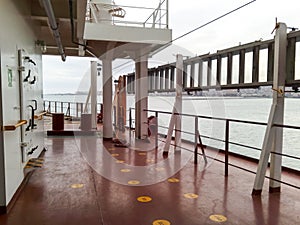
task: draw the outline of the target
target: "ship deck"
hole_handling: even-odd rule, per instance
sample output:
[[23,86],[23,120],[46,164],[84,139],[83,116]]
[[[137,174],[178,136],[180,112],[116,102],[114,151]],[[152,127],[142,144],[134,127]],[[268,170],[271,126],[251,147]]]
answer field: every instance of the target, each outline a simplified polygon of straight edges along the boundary
[[[192,153],[169,154],[169,161],[162,157],[161,149],[155,150],[147,150],[150,143],[142,144],[138,141],[134,140],[130,147],[115,147],[111,141],[103,141],[97,136],[78,136],[49,136],[44,138],[47,149],[41,156],[42,167],[27,168],[28,177],[17,199],[8,214],[0,216],[0,225],[61,225],[65,224],[80,225],[84,224],[93,225],[169,225],[233,224],[280,225],[298,224],[300,220],[300,190],[286,185],[282,185],[281,193],[269,193],[266,180],[261,196],[251,196],[254,174],[235,167],[229,167],[229,177],[224,177],[224,164],[211,159],[206,166],[202,158],[196,166],[193,161]],[[230,163],[255,171],[258,164],[232,155],[229,158]],[[283,172],[283,180],[298,185],[300,184],[299,174],[288,172]],[[207,154],[213,154],[216,159],[224,160],[224,153],[207,150]],[[137,169],[141,171],[146,168],[147,173],[138,173]]]

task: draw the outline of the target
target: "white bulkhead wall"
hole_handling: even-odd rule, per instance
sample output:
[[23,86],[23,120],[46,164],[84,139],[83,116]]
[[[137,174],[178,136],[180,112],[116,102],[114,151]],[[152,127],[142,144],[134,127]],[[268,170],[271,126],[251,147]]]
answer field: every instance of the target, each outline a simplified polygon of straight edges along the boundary
[[[34,31],[34,25],[29,22],[30,1],[5,0],[1,0],[0,7],[0,26],[1,30],[0,37],[1,83],[0,89],[1,93],[0,104],[2,108],[0,115],[1,126],[16,124],[20,119],[20,103],[18,63],[18,50],[23,49],[23,56],[28,56],[35,62],[36,66],[31,63],[27,65],[21,79],[23,80],[26,72],[32,66],[32,73],[30,80],[31,82],[36,75],[36,81],[33,85],[28,82],[23,82],[23,87],[24,91],[23,95],[24,109],[24,119],[29,120],[29,111],[28,104],[35,104],[31,100],[36,99],[38,103],[36,114],[40,113],[43,109],[42,94],[42,60],[40,48],[35,46],[36,37]],[[19,127],[14,131],[0,131],[0,207],[7,206],[24,178],[24,173],[23,169],[27,160],[31,157],[37,157],[44,148],[43,122],[36,120],[37,128],[24,132],[24,142],[28,143],[22,158],[21,149],[21,129],[25,130],[29,123],[21,128]],[[29,150],[38,145],[38,149],[31,155],[27,155]]]

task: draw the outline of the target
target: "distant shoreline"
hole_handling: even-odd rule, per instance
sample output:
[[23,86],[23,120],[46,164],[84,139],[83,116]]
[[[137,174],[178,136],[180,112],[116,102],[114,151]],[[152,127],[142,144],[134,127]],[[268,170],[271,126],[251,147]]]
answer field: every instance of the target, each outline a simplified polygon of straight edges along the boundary
[[[244,95],[240,96],[236,95],[223,95],[225,96],[219,95],[202,95],[196,96],[198,95],[184,95],[186,94],[182,95],[182,96],[184,100],[194,100],[206,98],[216,99],[223,98],[229,99],[230,98],[235,99],[239,99],[248,98],[246,99],[255,98],[272,98],[272,96],[262,96]],[[42,95],[46,96],[50,96],[48,95],[57,96],[68,96],[84,95],[88,95],[88,93],[87,93],[81,92],[83,93],[47,93]],[[153,95],[154,94],[150,94],[149,97],[175,97],[175,94],[170,95],[166,95],[162,94],[161,95],[157,94]],[[285,96],[285,98],[300,98],[300,96]],[[127,96],[134,96],[134,94],[127,94]],[[98,96],[102,96],[102,93],[98,93]]]

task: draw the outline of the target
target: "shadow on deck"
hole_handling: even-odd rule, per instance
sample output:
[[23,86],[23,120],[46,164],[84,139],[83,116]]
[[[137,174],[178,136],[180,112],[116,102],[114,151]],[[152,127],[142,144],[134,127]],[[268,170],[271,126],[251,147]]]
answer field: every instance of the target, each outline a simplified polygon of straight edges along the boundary
[[[282,184],[281,193],[269,193],[266,184],[261,196],[251,196],[254,178],[254,174],[230,166],[229,177],[224,177],[224,164],[214,160],[209,160],[207,166],[201,157],[197,166],[193,162],[193,153],[182,150],[180,154],[175,154],[171,150],[168,159],[162,157],[163,142],[159,143],[158,149],[153,149],[153,139],[146,143],[133,139],[130,147],[117,147],[110,141],[102,141],[101,131],[93,136],[51,136],[45,137],[45,143],[48,149],[42,157],[44,161],[42,168],[35,169],[22,191],[14,206],[8,214],[0,216],[0,225],[54,225],[61,225],[65,224],[80,225],[84,224],[93,225],[125,225],[129,224],[146,225],[189,225],[230,224],[283,225],[298,224],[300,220],[299,211],[300,211],[299,190]],[[229,159],[232,164],[240,165],[249,170],[256,170],[257,164],[231,155]],[[299,185],[299,175],[283,172],[283,179],[292,183]],[[214,158],[223,160],[223,153],[207,149],[207,154]],[[193,147],[185,144],[189,149]]]

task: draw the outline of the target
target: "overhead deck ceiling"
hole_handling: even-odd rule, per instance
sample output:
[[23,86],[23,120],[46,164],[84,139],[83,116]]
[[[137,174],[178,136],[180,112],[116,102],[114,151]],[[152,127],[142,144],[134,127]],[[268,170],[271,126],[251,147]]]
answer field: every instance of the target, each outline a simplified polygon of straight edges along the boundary
[[[61,38],[62,44],[64,49],[67,56],[78,56],[78,44],[73,43],[70,16],[69,0],[51,0],[53,10],[56,20]],[[48,22],[48,17],[44,8],[41,0],[31,0],[31,19],[40,27],[40,31],[38,34],[38,39],[45,42],[47,51],[43,54],[59,55],[58,49],[54,38]],[[85,19],[86,7],[86,0],[73,0],[73,10],[74,24],[75,42],[79,42],[78,36],[82,38],[83,36],[83,28],[80,33],[79,28],[83,26]],[[78,5],[77,2],[81,2]]]
[[[115,41],[101,40],[83,40],[86,20],[86,16],[87,0],[72,0],[73,13],[74,37],[72,37],[70,10],[70,0],[51,0],[51,3],[58,27],[63,48],[66,56],[93,56],[100,57],[111,48],[114,48],[122,46],[118,51],[114,51],[114,58],[123,58],[130,57],[130,52],[143,48],[149,47],[150,51],[152,52],[160,48],[162,45],[140,43],[130,44],[130,42],[119,41],[116,39]],[[30,11],[25,13],[28,14],[31,21],[39,28],[36,30],[37,40],[44,42],[46,46],[46,48],[43,54],[52,55],[60,55],[49,21],[46,11],[43,4],[43,0],[23,0],[21,3],[17,0],[13,0],[18,8],[23,11],[22,7],[25,7]],[[79,45],[83,43],[86,47]]]

